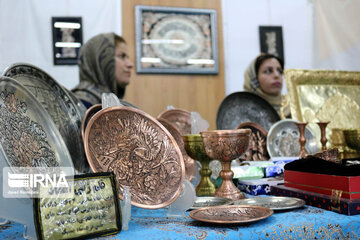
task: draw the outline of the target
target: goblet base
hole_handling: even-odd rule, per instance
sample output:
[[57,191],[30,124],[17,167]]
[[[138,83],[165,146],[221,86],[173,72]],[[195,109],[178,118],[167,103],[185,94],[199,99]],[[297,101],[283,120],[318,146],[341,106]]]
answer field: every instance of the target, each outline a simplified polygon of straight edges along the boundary
[[224,183],[228,181],[223,181],[222,185],[218,188],[212,196],[217,197],[227,198],[235,201],[236,200],[244,199],[245,197],[245,196],[232,182]]

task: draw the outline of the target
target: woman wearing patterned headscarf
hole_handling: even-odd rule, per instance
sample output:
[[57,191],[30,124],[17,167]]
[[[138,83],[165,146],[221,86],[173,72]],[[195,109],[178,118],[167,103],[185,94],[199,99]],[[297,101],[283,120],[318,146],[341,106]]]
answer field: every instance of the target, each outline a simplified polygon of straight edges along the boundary
[[[129,83],[133,64],[129,58],[127,45],[124,39],[114,33],[108,33],[104,34],[99,34],[89,40],[81,47],[78,60],[80,82],[72,91],[84,104],[88,108],[95,104],[101,103],[102,93],[114,93],[120,100],[124,96],[126,87]],[[132,105],[122,100],[121,101],[124,105],[131,106]]]
[[270,103],[278,113],[281,119],[290,118],[290,107],[289,100],[288,96],[281,94],[283,84],[283,80],[282,76],[283,74],[284,62],[278,57],[274,55],[268,54],[262,54],[252,61],[248,68],[246,70],[244,75],[245,79],[244,86],[244,90],[247,91],[252,92],[262,97]]

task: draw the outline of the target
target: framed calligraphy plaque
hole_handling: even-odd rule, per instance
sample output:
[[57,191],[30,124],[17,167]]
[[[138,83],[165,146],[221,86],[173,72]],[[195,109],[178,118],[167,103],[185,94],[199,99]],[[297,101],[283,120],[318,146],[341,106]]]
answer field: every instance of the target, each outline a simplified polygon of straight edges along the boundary
[[136,39],[136,68],[138,73],[163,73],[186,74],[218,74],[218,54],[217,23],[216,10],[205,9],[180,8],[147,6],[139,5],[135,7]]
[[85,239],[103,236],[111,234],[115,234],[121,231],[121,211],[119,204],[115,177],[114,173],[90,173],[92,174],[77,175],[71,178],[66,178],[69,186],[60,188],[41,186],[39,190],[40,194],[40,198],[34,198],[34,220],[38,239]]
[[284,60],[283,40],[282,27],[280,26],[259,26],[260,47],[261,52],[264,53],[272,54],[279,57]]

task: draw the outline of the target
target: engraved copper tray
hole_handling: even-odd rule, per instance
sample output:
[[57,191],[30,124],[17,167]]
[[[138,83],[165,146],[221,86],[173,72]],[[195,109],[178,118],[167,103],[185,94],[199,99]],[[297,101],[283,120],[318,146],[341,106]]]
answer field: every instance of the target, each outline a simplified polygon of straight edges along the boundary
[[99,111],[102,109],[102,104],[94,104],[96,105],[92,105],[89,109],[88,108],[82,120],[81,127],[81,131],[83,139],[84,139],[85,135],[85,130],[88,123],[92,116],[93,116]]
[[269,160],[269,155],[267,151],[267,147],[266,143],[267,137],[267,133],[268,133],[263,127],[256,123],[250,122],[244,122],[237,127],[237,129],[245,129],[247,128],[251,130],[251,135],[250,137],[248,150],[240,157],[240,159],[248,161],[258,161]]
[[[271,158],[278,157],[294,157],[300,155],[300,145],[299,141],[300,135],[297,125],[295,124],[297,121],[290,119],[286,119],[278,122],[272,126],[268,133],[267,140],[267,149],[269,154]],[[306,126],[305,131],[305,139],[306,137],[305,149],[308,154],[314,154],[318,152],[320,148],[319,142],[317,141],[315,136],[312,132],[308,126]]]
[[89,166],[86,160],[81,134],[81,115],[78,111],[76,105],[68,94],[53,78],[43,71],[36,67],[29,64],[22,63],[18,63],[11,66],[4,71],[3,75],[14,79],[23,85],[30,91],[47,111],[51,117],[63,138],[68,149],[76,169],[81,172],[86,172],[89,170]]
[[228,205],[232,204],[233,200],[227,198],[217,197],[196,197],[196,199],[193,205],[190,209],[199,209],[205,207],[219,206],[224,205]]
[[210,223],[225,224],[232,224],[236,223],[238,224],[245,223],[249,223],[261,220],[267,218],[273,214],[273,210],[263,207],[259,206],[245,205],[230,205],[228,206],[222,206],[208,207],[192,210],[189,214],[190,217],[196,220]]
[[173,203],[182,191],[182,182],[185,177],[185,167],[181,152],[175,140],[167,130],[155,119],[148,114],[135,108],[119,106],[102,109],[91,118],[85,130],[85,138],[84,142],[86,155],[89,161],[91,168],[94,172],[104,172],[115,171],[119,193],[119,198],[123,199],[123,190],[124,186],[128,186],[131,193],[131,204],[142,208],[153,209],[161,208]]
[[22,85],[13,79],[6,77],[0,77],[0,136],[0,147],[4,153],[5,159],[10,167],[73,167],[70,155],[62,138],[54,123],[46,111],[32,94]]
[[248,122],[253,122],[258,124],[268,131],[272,125],[276,122],[280,120],[280,118],[278,114],[271,104],[261,97],[255,94],[248,92],[236,92],[227,96],[221,103],[217,111],[216,124],[217,129],[221,130],[226,129],[236,129],[241,123]]
[[186,152],[184,145],[184,142],[181,134],[175,126],[167,120],[162,118],[157,118],[157,119],[170,133],[174,138],[178,145],[181,151],[185,165],[185,170],[186,176],[189,181],[191,181],[194,175],[195,167],[195,160],[190,157]]
[[265,207],[274,210],[287,210],[299,208],[304,206],[305,205],[305,201],[301,199],[297,198],[287,197],[280,197],[274,196],[276,197],[257,197],[245,199],[242,199],[234,202],[233,205],[252,205]]
[[183,137],[183,135],[191,134],[191,114],[190,112],[183,109],[171,109],[163,112],[159,114],[157,118],[162,118],[167,120],[174,124],[178,129]]

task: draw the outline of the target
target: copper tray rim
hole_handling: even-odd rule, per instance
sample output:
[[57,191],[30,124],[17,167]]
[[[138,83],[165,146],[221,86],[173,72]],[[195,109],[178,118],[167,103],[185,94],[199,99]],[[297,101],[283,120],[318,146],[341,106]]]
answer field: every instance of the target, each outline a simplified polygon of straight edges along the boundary
[[162,111],[157,117],[158,118],[165,118],[162,116],[166,116],[168,114],[172,114],[174,112],[180,113],[184,116],[189,117],[189,120],[191,116],[191,112],[187,110],[180,108],[173,108],[175,109],[170,109]]
[[191,210],[199,209],[201,208],[205,208],[203,207],[198,207],[194,206],[196,203],[196,201],[201,200],[207,200],[207,199],[211,201],[212,200],[218,199],[221,200],[226,201],[225,203],[217,205],[211,206],[207,206],[210,207],[221,206],[232,205],[234,201],[234,200],[228,198],[220,197],[206,196],[202,196],[200,197],[196,197],[195,201],[192,207],[188,208]]
[[[99,103],[99,104],[92,105],[90,108],[88,108],[81,122],[81,131],[83,142],[85,139],[85,132],[86,128],[85,124],[86,120],[91,112],[92,111],[97,108],[102,108],[102,104]],[[97,111],[98,113],[101,109],[98,111]]]
[[[157,120],[162,124],[161,120],[162,121],[166,124],[167,124],[172,127],[172,130],[176,132],[177,135],[181,137],[181,141],[183,142],[184,154],[193,161],[192,168],[193,171],[192,172],[189,176],[189,179],[187,180],[191,181],[193,178],[195,174],[196,166],[195,160],[193,159],[188,155],[187,155],[184,144],[184,140],[182,135],[175,125],[171,122],[168,120],[164,118],[161,118],[157,117],[156,120]],[[185,175],[187,175],[186,172],[186,165],[185,168]],[[184,159],[184,163],[185,165],[185,161]]]
[[[86,156],[88,159],[89,165],[93,172],[99,172],[95,168],[91,160],[89,148],[88,143],[89,134],[91,127],[96,120],[103,114],[114,111],[119,111],[124,110],[137,113],[151,120],[159,126],[167,135],[174,146],[175,150],[178,154],[180,159],[180,164],[182,169],[181,174],[181,180],[177,190],[173,196],[173,198],[166,202],[160,204],[154,205],[150,205],[138,203],[131,200],[131,204],[138,207],[146,209],[157,209],[165,207],[173,203],[178,197],[182,191],[182,183],[185,178],[185,164],[180,150],[174,138],[164,126],[153,117],[147,113],[140,110],[132,107],[120,106],[115,106],[113,107],[109,107],[102,109],[95,114],[89,121],[85,131],[84,145]],[[123,201],[123,196],[121,195],[119,190],[119,198]],[[120,184],[117,182],[118,186]]]
[[[297,204],[286,207],[267,207],[270,209],[275,210],[273,211],[289,210],[303,207],[306,203],[303,199],[293,197],[275,196],[271,196],[267,197],[257,197],[244,199],[238,200],[233,202],[233,205],[245,205],[243,204],[258,206],[262,206],[249,203],[246,201],[252,200],[265,199],[269,200],[273,199],[286,200],[293,200],[297,202]],[[241,204],[237,204],[237,202],[241,202],[239,203]],[[261,203],[260,200],[259,203]],[[244,203],[240,203],[242,202],[244,202]]]
[[[190,211],[189,216],[193,219],[200,221],[209,223],[222,224],[243,224],[255,222],[265,219],[273,215],[274,211],[271,209],[265,207],[250,205],[224,205],[226,206],[220,205],[222,206],[206,207]],[[245,220],[226,221],[222,220],[213,220],[205,219],[194,216],[196,213],[210,209],[223,209],[221,208],[227,209],[236,208],[243,208],[260,209],[266,212],[267,214],[261,217],[253,219]]]

